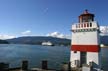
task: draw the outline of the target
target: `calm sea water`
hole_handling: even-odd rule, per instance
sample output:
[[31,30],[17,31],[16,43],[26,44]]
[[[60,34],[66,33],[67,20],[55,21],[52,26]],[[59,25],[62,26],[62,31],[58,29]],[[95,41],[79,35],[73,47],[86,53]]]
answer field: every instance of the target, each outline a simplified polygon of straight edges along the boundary
[[[10,67],[17,67],[21,66],[21,61],[23,60],[27,60],[29,61],[29,65],[30,69],[32,67],[39,67],[40,69],[41,65],[41,61],[44,60],[48,60],[48,67],[51,68],[60,69],[62,63],[65,62],[69,62],[70,56],[70,49],[69,47],[61,46],[48,46],[32,45],[24,45],[18,44],[20,45],[12,44],[7,45],[5,44],[0,44],[0,62],[3,62],[10,63]],[[104,69],[106,71],[108,70],[108,48],[102,48],[102,66]]]
[[30,69],[32,67],[41,67],[41,61],[44,60],[48,60],[48,67],[50,68],[54,68],[52,69],[57,68],[58,70],[61,66],[61,63],[64,62],[68,62],[69,60],[70,51],[69,53],[69,47],[59,46],[48,46],[32,45],[17,45],[13,44],[5,45],[1,44],[3,45],[0,45],[0,62],[3,62],[10,63],[10,67],[17,67],[21,66],[21,61],[23,60],[27,60],[29,61],[29,65]]

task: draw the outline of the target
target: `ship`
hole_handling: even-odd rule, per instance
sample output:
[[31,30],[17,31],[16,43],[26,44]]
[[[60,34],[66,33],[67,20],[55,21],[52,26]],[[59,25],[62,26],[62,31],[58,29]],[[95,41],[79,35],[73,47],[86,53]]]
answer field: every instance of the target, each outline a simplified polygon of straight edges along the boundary
[[46,42],[42,42],[42,45],[45,46],[54,46],[54,44],[52,42],[48,41]]

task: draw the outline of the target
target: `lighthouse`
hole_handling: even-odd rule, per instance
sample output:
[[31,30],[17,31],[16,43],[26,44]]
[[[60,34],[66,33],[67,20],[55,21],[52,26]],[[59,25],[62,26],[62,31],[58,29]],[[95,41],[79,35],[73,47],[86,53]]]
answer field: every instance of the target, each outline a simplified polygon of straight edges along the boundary
[[71,63],[71,68],[77,67],[81,67],[85,64],[89,65],[92,64],[92,67],[95,69],[100,69],[101,65],[101,62],[100,55],[101,57],[100,50],[99,42],[100,44],[99,39],[99,26],[97,22],[98,21],[94,21],[94,14],[90,13],[86,10],[77,18],[79,18],[79,22],[77,23],[72,24],[72,34],[71,49],[70,61]]

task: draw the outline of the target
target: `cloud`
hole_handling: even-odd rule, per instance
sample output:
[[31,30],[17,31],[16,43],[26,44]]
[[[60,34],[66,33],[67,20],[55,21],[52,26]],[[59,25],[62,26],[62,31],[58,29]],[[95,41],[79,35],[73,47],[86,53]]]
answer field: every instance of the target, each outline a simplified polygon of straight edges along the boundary
[[47,34],[47,36],[56,37],[60,38],[64,38],[64,35],[59,33],[60,32],[55,32]]
[[17,36],[5,35],[0,35],[0,39],[4,40],[7,39],[11,39],[16,37]]
[[101,35],[108,35],[108,26],[100,26]]
[[71,35],[65,35],[65,38],[70,39],[71,39]]
[[26,31],[20,33],[23,35],[28,35],[32,32],[30,30],[26,30]]
[[65,35],[58,32],[53,32],[46,35],[48,36],[60,38],[65,38],[70,39],[70,36],[69,35]]

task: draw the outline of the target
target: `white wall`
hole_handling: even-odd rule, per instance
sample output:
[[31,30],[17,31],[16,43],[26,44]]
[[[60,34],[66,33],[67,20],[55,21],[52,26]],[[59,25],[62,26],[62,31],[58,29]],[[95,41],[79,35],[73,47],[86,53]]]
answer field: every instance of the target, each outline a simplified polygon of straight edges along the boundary
[[70,44],[77,45],[75,44],[80,45],[98,45],[98,36],[97,31],[93,32],[82,32],[72,33],[72,43]]
[[71,51],[70,59],[71,65],[71,67],[75,67],[77,66],[73,64],[75,64],[75,60],[79,60],[80,62],[80,52],[78,50],[77,53],[74,53],[74,51]]
[[96,68],[100,68],[101,66],[101,62],[100,58],[101,56],[100,52],[87,52],[87,64],[89,64],[89,62],[93,61],[93,67]]

